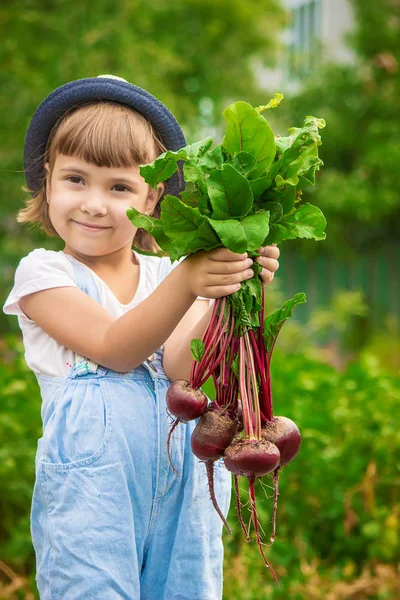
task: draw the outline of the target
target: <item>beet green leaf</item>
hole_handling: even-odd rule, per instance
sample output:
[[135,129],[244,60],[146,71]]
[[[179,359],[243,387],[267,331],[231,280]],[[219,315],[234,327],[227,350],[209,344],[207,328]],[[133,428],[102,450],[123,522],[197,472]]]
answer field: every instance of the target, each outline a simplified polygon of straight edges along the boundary
[[306,302],[306,295],[303,293],[297,293],[293,298],[285,302],[281,308],[270,315],[264,320],[264,331],[263,335],[265,348],[268,354],[272,352],[275,342],[281,328],[286,320],[292,317],[294,306]]
[[240,101],[232,104],[225,109],[222,113],[227,122],[227,126],[225,136],[223,140],[223,145],[226,151],[235,156],[241,152],[246,152],[254,156],[256,163],[255,172],[257,177],[264,174],[271,165],[275,157],[276,149],[274,133],[263,116],[258,113],[251,105],[245,102]]
[[221,169],[217,169],[211,172],[207,180],[207,189],[213,210],[212,217],[217,220],[244,217],[251,210],[253,203],[253,195],[248,180],[242,175],[231,165],[225,164]]

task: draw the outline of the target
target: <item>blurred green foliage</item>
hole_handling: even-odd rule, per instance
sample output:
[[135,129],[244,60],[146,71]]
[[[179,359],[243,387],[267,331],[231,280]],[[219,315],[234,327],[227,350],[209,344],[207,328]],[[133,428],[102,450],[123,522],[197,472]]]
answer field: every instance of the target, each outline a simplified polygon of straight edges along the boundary
[[354,9],[356,26],[348,41],[355,54],[354,63],[336,64],[325,62],[302,81],[300,91],[287,97],[274,116],[279,133],[285,136],[287,124],[298,124],[308,114],[325,118],[327,125],[322,134],[322,144],[319,153],[325,165],[317,175],[317,185],[305,191],[307,199],[321,208],[327,219],[327,238],[323,245],[301,242],[296,245],[302,253],[309,254],[323,252],[353,260],[362,252],[378,248],[390,240],[397,241],[400,228],[400,200],[397,177],[400,160],[400,121],[398,117],[398,107],[400,103],[400,4],[391,0],[383,0],[379,3],[369,3],[362,0],[349,0]]

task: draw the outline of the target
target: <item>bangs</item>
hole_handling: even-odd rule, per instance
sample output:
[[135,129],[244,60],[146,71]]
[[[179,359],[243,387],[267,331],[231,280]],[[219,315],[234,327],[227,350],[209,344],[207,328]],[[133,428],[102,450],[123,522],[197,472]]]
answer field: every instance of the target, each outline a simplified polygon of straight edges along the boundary
[[54,128],[47,147],[48,157],[51,167],[57,153],[69,156],[74,156],[100,167],[127,167],[149,163],[166,150],[151,124],[144,116],[130,108],[116,103],[96,101],[75,108],[63,115]]

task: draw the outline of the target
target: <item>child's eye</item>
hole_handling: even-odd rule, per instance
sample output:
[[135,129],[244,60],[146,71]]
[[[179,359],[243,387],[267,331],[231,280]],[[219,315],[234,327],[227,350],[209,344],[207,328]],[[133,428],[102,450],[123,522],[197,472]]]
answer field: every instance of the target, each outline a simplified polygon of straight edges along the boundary
[[73,183],[80,183],[78,182],[82,181],[81,177],[75,176],[69,176],[66,178],[69,182],[70,181]]
[[[131,192],[132,190],[126,186],[122,184],[115,184],[114,189],[119,192],[125,192],[123,191]],[[117,189],[118,188],[120,189]]]

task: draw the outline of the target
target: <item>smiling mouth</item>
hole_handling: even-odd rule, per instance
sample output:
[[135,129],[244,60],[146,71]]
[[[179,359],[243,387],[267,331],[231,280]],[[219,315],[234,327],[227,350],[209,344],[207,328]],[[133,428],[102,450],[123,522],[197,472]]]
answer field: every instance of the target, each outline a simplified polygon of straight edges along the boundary
[[74,221],[77,224],[82,228],[85,230],[100,231],[110,228],[111,227],[98,226],[94,225],[90,225]]

